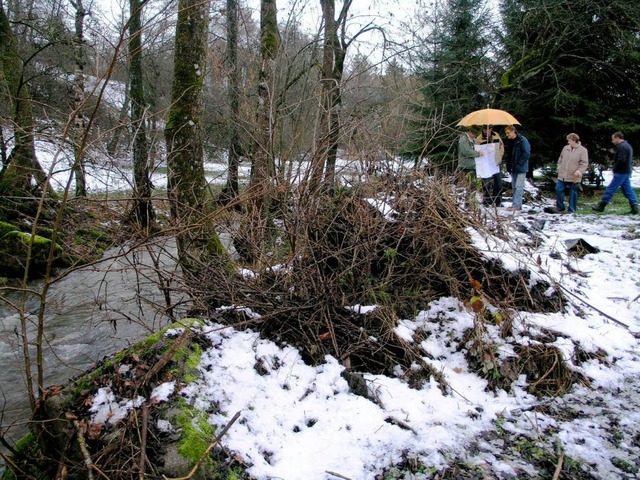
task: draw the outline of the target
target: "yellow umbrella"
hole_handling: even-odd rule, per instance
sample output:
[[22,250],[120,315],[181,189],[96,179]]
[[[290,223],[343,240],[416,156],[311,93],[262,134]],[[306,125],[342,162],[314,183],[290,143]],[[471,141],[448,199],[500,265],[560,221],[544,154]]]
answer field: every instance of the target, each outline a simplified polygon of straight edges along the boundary
[[502,110],[487,108],[486,109],[478,110],[470,113],[460,120],[457,125],[458,126],[487,125],[521,125],[516,118],[507,112]]

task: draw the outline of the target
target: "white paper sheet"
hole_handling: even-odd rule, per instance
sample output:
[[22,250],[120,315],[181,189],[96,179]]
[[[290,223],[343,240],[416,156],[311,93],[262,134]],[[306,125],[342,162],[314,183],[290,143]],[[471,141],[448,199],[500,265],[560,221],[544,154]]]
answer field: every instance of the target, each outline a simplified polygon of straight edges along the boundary
[[476,174],[478,178],[489,178],[493,175],[499,172],[499,168],[495,162],[495,155],[496,143],[487,143],[489,144],[477,145],[474,146],[475,150],[480,152],[482,155],[475,158]]

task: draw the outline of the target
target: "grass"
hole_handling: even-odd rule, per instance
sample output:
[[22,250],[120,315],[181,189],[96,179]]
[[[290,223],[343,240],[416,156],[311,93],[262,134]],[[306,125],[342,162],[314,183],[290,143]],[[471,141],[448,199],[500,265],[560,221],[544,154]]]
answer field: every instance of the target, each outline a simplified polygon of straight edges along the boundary
[[[629,201],[624,196],[620,190],[618,190],[606,208],[604,212],[600,213],[598,212],[594,212],[591,208],[592,205],[597,205],[602,197],[604,191],[599,195],[594,197],[594,202],[590,202],[589,204],[585,204],[581,206],[580,198],[579,196],[578,209],[578,213],[614,214],[621,215],[630,213],[630,208]],[[640,198],[640,189],[634,188],[637,198]]]
[[[589,187],[584,187],[583,191],[579,193],[577,209],[576,214],[581,215],[588,214],[605,215],[626,215],[630,214],[630,207],[629,202],[624,196],[620,190],[618,190],[603,213],[593,211],[591,207],[597,205],[600,201],[604,193],[604,189],[594,190],[588,194],[585,193]],[[555,192],[546,190],[541,193],[547,199],[555,200]],[[634,188],[636,197],[640,199],[640,188]],[[568,194],[565,197],[565,204],[568,205]]]

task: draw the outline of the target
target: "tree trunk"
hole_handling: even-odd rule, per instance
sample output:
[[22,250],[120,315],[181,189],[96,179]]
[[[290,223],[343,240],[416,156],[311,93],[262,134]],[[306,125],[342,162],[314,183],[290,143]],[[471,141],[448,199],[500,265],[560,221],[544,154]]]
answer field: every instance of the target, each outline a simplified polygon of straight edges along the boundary
[[269,237],[268,233],[270,204],[273,195],[271,181],[271,175],[274,163],[273,146],[273,137],[274,121],[272,113],[273,99],[273,67],[279,46],[279,37],[277,25],[277,15],[276,0],[261,0],[261,42],[260,46],[262,61],[258,86],[258,103],[256,125],[256,146],[253,161],[249,192],[249,211],[241,229],[242,237],[247,240],[244,247],[246,259],[261,265],[264,257],[266,242]]
[[74,156],[73,171],[75,178],[76,185],[75,192],[76,196],[86,197],[87,193],[86,186],[84,155],[84,136],[86,124],[84,114],[82,110],[84,101],[84,65],[85,65],[83,48],[84,42],[83,32],[84,30],[84,18],[87,14],[83,7],[82,0],[77,0],[71,3],[74,7],[76,11],[75,16],[75,41],[74,45],[75,65],[75,69],[73,86],[74,98],[74,114],[75,116],[71,134],[74,146]]
[[146,104],[144,96],[142,62],[142,44],[141,40],[142,30],[142,9],[145,2],[138,0],[130,0],[130,11],[131,19],[129,25],[129,56],[131,111],[131,123],[133,139],[133,161],[134,181],[133,206],[129,216],[133,223],[143,229],[148,230],[153,222],[154,216],[151,199],[151,192],[152,188],[150,179],[148,145],[145,121]]
[[321,107],[319,111],[319,118],[315,141],[315,150],[312,158],[311,175],[309,187],[309,192],[312,196],[321,188],[325,166],[328,157],[332,116],[332,92],[334,88],[334,81],[332,77],[334,66],[334,54],[336,33],[335,10],[335,0],[321,0],[324,28],[323,62],[320,99]]
[[[347,45],[344,38],[340,41],[337,34],[337,25],[334,31],[333,51],[334,57],[334,62],[331,77],[331,89],[329,93],[330,114],[329,123],[330,126],[328,134],[328,147],[325,178],[325,187],[329,192],[333,192],[335,187],[335,174],[338,144],[341,129],[340,120],[340,112],[342,101],[341,89]],[[351,2],[345,2],[340,18],[345,21],[347,12]]]
[[168,153],[168,191],[170,202],[171,218],[177,232],[179,261],[188,284],[192,289],[192,294],[200,288],[222,281],[221,276],[227,273],[230,268],[230,260],[215,230],[210,212],[211,203],[207,196],[203,159],[203,86],[207,43],[209,0],[180,0],[178,4],[178,15],[175,44],[174,78],[172,87],[171,106],[165,131]]
[[0,195],[8,197],[13,196],[17,198],[34,195],[31,183],[34,178],[38,186],[46,192],[47,182],[47,176],[36,159],[34,139],[34,130],[31,98],[27,87],[23,79],[23,63],[19,56],[17,42],[10,27],[9,20],[0,4],[0,69],[3,73],[9,92],[9,100],[13,108],[14,147],[0,175]]
[[[2,162],[3,166],[6,164],[7,160],[7,151],[6,142],[5,142],[3,129],[4,119],[0,117],[0,161]],[[2,96],[0,96],[1,100]]]
[[240,148],[239,125],[239,85],[240,87],[239,71],[237,63],[238,45],[238,4],[237,0],[227,0],[227,57],[228,79],[228,92],[230,104],[229,133],[228,164],[228,173],[226,185],[221,196],[221,200],[226,204],[233,200],[238,196],[239,190],[239,171]]

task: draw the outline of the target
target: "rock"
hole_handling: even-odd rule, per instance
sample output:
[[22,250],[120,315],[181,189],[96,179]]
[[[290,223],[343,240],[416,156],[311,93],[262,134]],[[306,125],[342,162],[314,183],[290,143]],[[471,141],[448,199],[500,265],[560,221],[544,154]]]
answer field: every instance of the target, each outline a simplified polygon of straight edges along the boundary
[[[4,234],[0,239],[0,271],[4,271],[9,276],[22,276],[30,252],[29,276],[31,277],[43,272],[46,267],[52,243],[50,239],[37,235],[32,238],[30,234],[16,230],[12,230]],[[54,244],[54,260],[60,259],[62,253],[62,249],[59,244]]]

